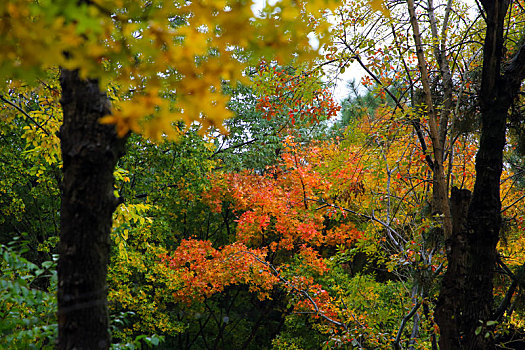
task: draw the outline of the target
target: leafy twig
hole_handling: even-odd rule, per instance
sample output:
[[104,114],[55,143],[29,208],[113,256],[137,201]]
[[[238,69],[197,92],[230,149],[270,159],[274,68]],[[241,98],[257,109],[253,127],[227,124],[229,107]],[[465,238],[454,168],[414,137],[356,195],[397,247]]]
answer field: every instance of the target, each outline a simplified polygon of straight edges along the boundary
[[50,136],[50,133],[46,130],[33,118],[26,112],[20,107],[15,104],[11,101],[7,99],[2,95],[0,95],[0,99],[11,106],[16,109],[20,112],[32,122],[48,136]]
[[317,304],[310,295],[307,290],[302,289],[297,286],[293,283],[281,275],[281,273],[271,264],[263,260],[256,255],[252,252],[248,251],[240,251],[234,254],[248,254],[252,256],[256,261],[269,268],[272,274],[279,279],[279,281],[288,287],[294,292],[301,295],[307,299],[312,305],[317,314],[322,318],[335,325],[343,328],[348,332],[348,328],[345,323],[335,320],[324,314],[319,308]]

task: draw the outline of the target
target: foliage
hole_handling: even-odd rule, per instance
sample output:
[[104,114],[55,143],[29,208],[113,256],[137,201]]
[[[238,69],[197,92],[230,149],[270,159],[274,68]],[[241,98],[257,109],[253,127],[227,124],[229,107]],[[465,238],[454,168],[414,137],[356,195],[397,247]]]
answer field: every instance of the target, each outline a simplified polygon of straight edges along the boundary
[[329,85],[323,82],[319,69],[296,68],[292,66],[279,66],[274,63],[260,61],[256,68],[248,70],[252,86],[238,85],[234,88],[228,85],[227,90],[231,97],[229,107],[236,115],[225,123],[229,135],[216,137],[214,142],[217,148],[213,155],[223,161],[223,167],[233,167],[227,170],[238,171],[242,169],[251,169],[262,171],[268,166],[275,165],[282,150],[285,138],[292,135],[300,142],[308,142],[314,139],[326,138],[327,128],[326,122],[335,116],[340,107],[328,92]]
[[[53,349],[57,333],[56,315],[54,311],[56,307],[56,298],[55,294],[57,280],[56,271],[56,254],[51,261],[45,261],[39,266],[34,264],[23,258],[20,254],[28,250],[27,241],[21,241],[18,236],[9,246],[0,245],[1,259],[0,263],[2,272],[0,283],[0,290],[1,302],[0,311],[2,315],[0,325],[0,346],[16,349]],[[36,287],[40,284],[47,285],[47,287]]]
[[54,238],[58,233],[59,187],[61,162],[57,135],[62,115],[58,103],[59,92],[56,82],[56,71],[49,73],[49,79],[45,80],[38,88],[22,87],[15,89],[0,91],[1,106],[0,129],[0,214],[0,243],[7,244],[12,237],[24,234],[30,245],[31,249],[27,251],[25,257],[37,264],[50,259],[56,242]]
[[252,78],[258,98],[256,108],[263,112],[263,116],[267,119],[271,119],[283,115],[287,116],[293,126],[297,119],[307,119],[310,123],[319,121],[318,118],[328,119],[335,116],[339,108],[330,95],[328,90],[322,86],[319,75],[319,70],[312,71],[308,71],[291,67],[275,67],[263,61],[259,65],[256,73]]
[[[337,2],[282,1],[273,5],[267,5],[257,17],[243,1],[154,1],[124,1],[102,0],[78,4],[67,1],[35,2],[28,0],[12,0],[1,4],[0,15],[4,20],[0,31],[2,38],[0,42],[5,49],[0,59],[1,74],[0,80],[34,81],[45,74],[46,69],[57,66],[72,70],[79,69],[81,77],[99,78],[103,87],[111,83],[122,95],[132,97],[119,100],[111,116],[105,117],[104,122],[116,124],[119,135],[123,136],[130,130],[158,138],[164,133],[176,137],[170,123],[182,120],[188,125],[197,120],[205,128],[211,126],[222,127],[221,122],[230,115],[225,108],[228,100],[221,92],[222,79],[234,82],[244,80],[242,73],[254,53],[273,59],[283,60],[298,54],[312,58],[314,53],[309,43],[307,34],[317,28],[319,40],[324,41],[327,25],[322,16],[326,6],[334,7]],[[175,101],[165,98],[175,91],[177,96]],[[152,115],[156,116],[141,125],[142,119]],[[12,86],[20,83],[13,81]]]
[[[324,162],[336,152],[339,146],[315,144],[303,148],[290,138],[285,143],[280,163],[276,166],[268,169],[266,174],[253,174],[248,171],[223,175],[219,173],[211,182],[213,186],[204,197],[213,211],[220,212],[224,210],[234,211],[236,218],[235,236],[229,237],[233,243],[216,250],[208,241],[186,241],[168,257],[169,265],[180,278],[183,284],[174,296],[182,301],[189,297],[195,302],[221,291],[230,284],[247,284],[263,298],[272,296],[267,292],[278,285],[293,295],[297,294],[298,299],[290,305],[299,311],[305,308],[310,312],[315,306],[321,309],[320,313],[328,317],[335,317],[328,303],[328,295],[325,289],[314,281],[315,277],[327,273],[326,261],[319,254],[340,244],[350,246],[360,235],[351,222],[331,210],[317,210],[314,204],[320,197],[337,193],[349,200],[353,194],[357,196],[360,192],[359,171],[340,169],[334,173],[329,172]],[[303,291],[310,291],[314,305],[301,298]],[[265,255],[252,250],[263,248]],[[331,217],[333,222],[328,226]]]
[[[1,301],[0,345],[18,348],[52,348],[56,339],[55,254],[59,217],[60,149],[57,135],[62,118],[56,64],[99,80],[114,104],[114,113],[103,121],[116,124],[121,137],[134,130],[156,140],[130,134],[126,153],[115,170],[115,194],[123,200],[113,215],[111,264],[107,275],[113,349],[168,348],[193,349],[227,348],[252,349],[386,348],[397,347],[432,348],[439,334],[433,313],[446,263],[441,218],[433,211],[433,174],[428,160],[432,159],[430,121],[412,39],[406,9],[397,3],[347,1],[334,14],[335,27],[327,37],[325,2],[283,1],[267,6],[257,17],[243,1],[94,1],[82,3],[10,0],[0,6],[0,42],[7,49],[0,57],[0,78],[7,82],[0,92],[0,205]],[[472,189],[475,183],[475,155],[479,147],[476,92],[480,85],[479,41],[483,23],[471,20],[468,7],[456,1],[443,37],[422,37],[435,105],[441,111],[448,109],[452,118],[446,127],[443,167],[447,188]],[[479,331],[503,342],[524,330],[523,279],[525,214],[523,210],[522,97],[518,97],[508,118],[511,128],[500,188],[504,223],[498,248],[500,259],[493,295],[504,307],[500,318],[478,326]],[[341,73],[354,60],[369,69],[362,82],[369,90],[361,96],[356,92],[338,106],[330,95],[322,62],[306,63],[313,55],[306,33],[316,29],[325,58]],[[449,57],[454,56],[452,106],[446,107],[445,87],[440,80],[440,63],[432,44],[444,38]],[[508,42],[519,42],[520,5],[517,1],[509,21]],[[430,14],[420,14],[422,28],[431,30]],[[444,12],[436,12],[437,20],[444,21]],[[17,235],[16,243],[4,245]]]
[[128,313],[127,320],[113,331],[113,337],[124,342],[132,342],[136,337],[146,334],[176,334],[185,329],[185,324],[177,320],[176,314],[173,310],[173,299],[171,295],[179,283],[171,271],[159,264],[161,254],[166,254],[167,250],[178,245],[181,239],[196,234],[205,235],[205,230],[200,223],[207,217],[198,203],[198,195],[207,185],[205,174],[214,166],[214,161],[208,160],[211,150],[205,140],[190,131],[180,136],[177,144],[166,141],[155,143],[137,136],[131,137],[126,157],[122,159],[121,166],[116,172],[116,192],[128,200],[117,208],[114,214],[112,237],[114,244],[112,259],[108,274],[110,310],[113,314]]

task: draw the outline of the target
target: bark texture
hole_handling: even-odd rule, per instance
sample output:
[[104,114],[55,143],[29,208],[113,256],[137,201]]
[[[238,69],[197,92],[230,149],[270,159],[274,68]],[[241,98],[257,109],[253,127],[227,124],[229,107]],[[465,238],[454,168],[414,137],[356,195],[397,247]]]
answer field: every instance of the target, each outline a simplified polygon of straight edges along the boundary
[[[454,224],[452,237],[446,242],[448,268],[444,277],[436,313],[436,319],[441,331],[440,344],[441,349],[494,349],[495,345],[487,321],[493,319],[493,281],[497,258],[496,244],[498,243],[502,219],[501,214],[500,181],[503,164],[503,152],[505,144],[506,122],[509,109],[519,90],[525,75],[525,45],[520,47],[511,61],[502,69],[504,21],[510,2],[509,0],[483,0],[482,3],[487,24],[485,40],[483,48],[483,65],[481,87],[479,98],[481,114],[481,129],[479,149],[476,158],[476,179],[465,222],[460,219],[458,224]],[[462,196],[457,192],[452,194],[451,203],[456,202],[455,195]]]
[[97,121],[103,116],[110,113],[110,105],[106,94],[101,92],[97,81],[80,79],[76,71],[62,70],[60,80],[62,91],[63,124],[60,130],[60,134],[63,163],[63,172],[58,272],[58,324],[59,330],[58,349],[109,349],[110,341],[107,306],[107,289],[106,280],[110,249],[110,233],[112,222],[112,214],[119,202],[113,193],[113,172],[117,161],[123,153],[125,139],[118,139],[113,125],[102,125]]
[[467,190],[460,190],[453,186],[451,192],[450,205],[453,229],[451,237],[445,241],[446,250],[448,263],[448,267],[442,282],[440,295],[435,317],[437,322],[440,327],[440,340],[439,344],[441,349],[461,349],[461,318],[462,306],[465,302],[461,297],[465,289],[467,246],[467,235],[466,230],[467,214],[471,196],[471,192]]

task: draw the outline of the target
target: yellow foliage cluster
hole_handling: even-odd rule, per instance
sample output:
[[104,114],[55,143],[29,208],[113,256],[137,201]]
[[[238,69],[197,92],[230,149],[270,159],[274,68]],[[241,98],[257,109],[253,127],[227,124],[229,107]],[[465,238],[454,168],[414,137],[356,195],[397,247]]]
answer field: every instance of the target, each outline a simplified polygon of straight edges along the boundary
[[[109,268],[108,275],[109,288],[108,297],[111,311],[123,309],[130,311],[134,316],[134,322],[128,326],[116,330],[114,336],[123,339],[132,339],[133,332],[148,333],[163,333],[174,334],[182,331],[182,325],[170,319],[168,306],[172,299],[171,295],[180,283],[172,271],[163,265],[158,263],[158,256],[168,253],[165,249],[152,243],[151,218],[146,216],[151,206],[144,204],[121,204],[114,214],[112,237],[117,254],[112,255],[112,263]],[[126,172],[119,168],[114,174],[126,182]],[[136,283],[137,278],[142,279],[145,283]]]
[[[28,81],[39,79],[46,69],[55,66],[79,70],[81,77],[98,79],[103,86],[114,83],[125,98],[118,102],[112,115],[104,118],[103,122],[116,124],[119,135],[123,136],[129,131],[141,132],[154,138],[164,134],[173,136],[172,123],[183,120],[187,125],[197,122],[205,129],[212,126],[221,128],[221,122],[231,114],[226,108],[227,98],[222,94],[221,84],[225,81],[243,81],[243,69],[250,63],[250,55],[263,56],[270,60],[300,60],[314,57],[315,52],[310,46],[308,34],[316,28],[321,44],[327,38],[328,24],[323,18],[326,10],[338,5],[337,1],[307,1],[285,0],[267,6],[258,14],[254,14],[249,3],[239,0],[155,1],[135,0],[96,0],[88,2],[59,1],[8,0],[0,3],[0,46],[4,49],[0,55],[0,79]],[[169,101],[168,95],[175,96],[175,103]]]

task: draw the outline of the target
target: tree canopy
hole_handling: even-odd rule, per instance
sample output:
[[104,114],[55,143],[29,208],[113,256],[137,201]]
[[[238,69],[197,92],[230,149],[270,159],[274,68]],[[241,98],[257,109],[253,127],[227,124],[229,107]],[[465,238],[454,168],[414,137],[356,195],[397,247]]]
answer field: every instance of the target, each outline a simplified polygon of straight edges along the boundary
[[[56,1],[8,0],[0,4],[0,127],[0,345],[12,348],[107,349],[172,348],[189,349],[469,349],[522,348],[525,335],[524,288],[525,254],[523,81],[525,77],[524,1],[464,1],[279,1],[265,3],[257,13],[251,1],[138,1],[114,0]],[[342,102],[333,96],[334,78],[357,64],[367,73]]]

